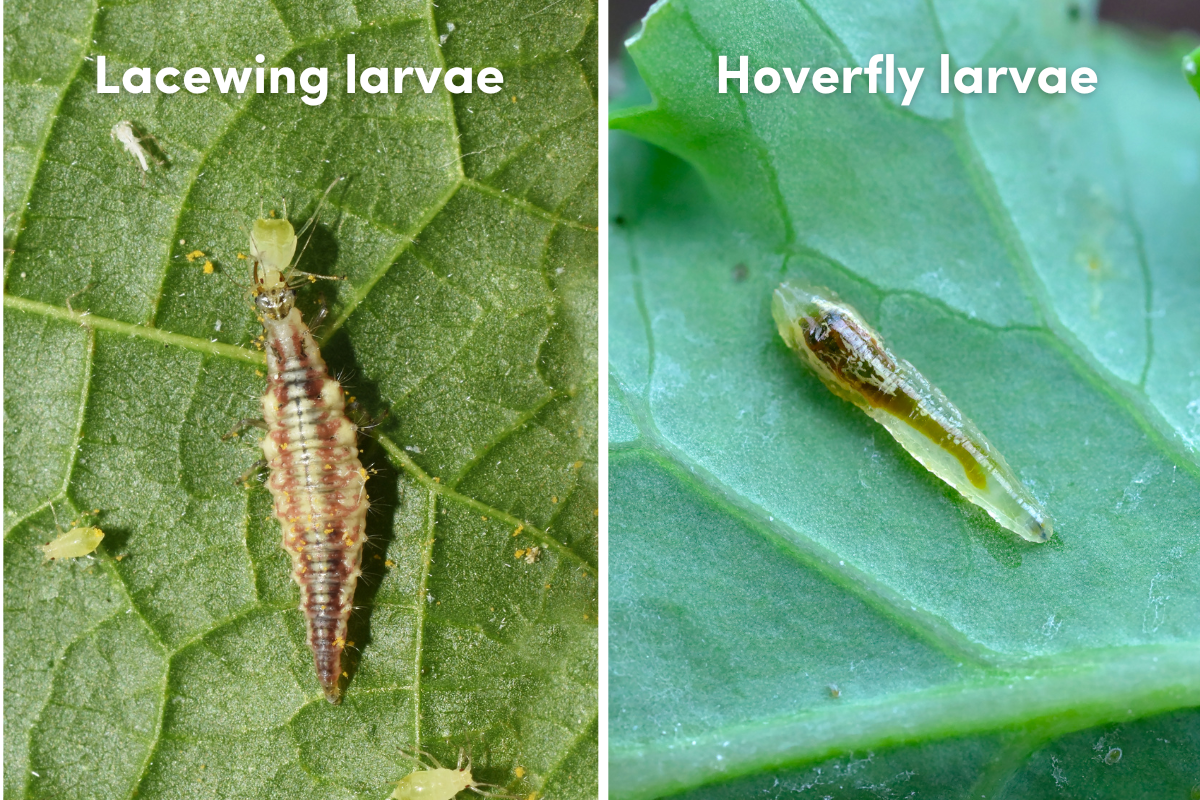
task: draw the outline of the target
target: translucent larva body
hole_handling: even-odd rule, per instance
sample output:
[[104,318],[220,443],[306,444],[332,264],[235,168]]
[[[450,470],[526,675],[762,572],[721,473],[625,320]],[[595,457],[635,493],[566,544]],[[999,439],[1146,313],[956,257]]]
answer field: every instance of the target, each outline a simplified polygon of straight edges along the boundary
[[970,420],[908,362],[889,351],[878,334],[852,308],[832,298],[831,293],[785,282],[776,289],[771,309],[783,340],[801,355],[834,394],[855,404],[887,429],[918,462],[959,491],[967,499],[985,509],[999,524],[1032,542],[1045,542],[1052,536],[1053,522],[1047,512],[1013,473],[1002,456]]
[[104,537],[103,531],[97,527],[74,527],[67,531],[62,533],[46,545],[38,546],[44,555],[44,560],[72,559],[88,555],[95,551]]
[[340,699],[341,660],[356,583],[361,571],[361,553],[365,538],[365,518],[369,503],[365,490],[366,474],[358,459],[355,425],[345,416],[341,384],[329,376],[315,340],[294,305],[294,291],[287,278],[296,248],[296,234],[288,220],[259,219],[254,224],[250,239],[254,300],[263,324],[269,386],[261,401],[267,433],[260,444],[270,472],[267,484],[273,496],[275,516],[282,524],[283,546],[292,557],[292,577],[301,589],[301,608],[307,620],[308,643],[313,651],[317,675],[328,701],[336,704]]
[[143,174],[149,171],[149,162],[152,158],[149,154],[129,121],[120,121],[113,126],[110,132],[111,137],[124,146],[125,150],[137,159]]

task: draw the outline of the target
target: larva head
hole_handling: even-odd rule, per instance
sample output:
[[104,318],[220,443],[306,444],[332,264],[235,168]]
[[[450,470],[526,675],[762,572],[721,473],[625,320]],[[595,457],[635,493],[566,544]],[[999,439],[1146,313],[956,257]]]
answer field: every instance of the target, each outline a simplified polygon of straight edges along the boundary
[[1017,531],[1024,539],[1032,542],[1043,543],[1049,540],[1053,536],[1054,524],[1053,519],[1041,507],[1033,507],[1025,509],[1029,512],[1027,517],[1021,521],[1022,529]]
[[297,240],[293,226],[285,219],[270,219],[260,218],[255,221],[250,236],[253,290],[256,306],[261,314],[268,319],[282,319],[290,313],[294,304],[294,294],[285,277],[295,253]]
[[784,282],[774,292],[772,303],[772,313],[781,336],[787,345],[793,349],[800,350],[804,348],[805,333],[823,324],[826,315],[832,311],[843,313],[849,310],[847,306],[837,304],[834,294],[827,290],[813,288],[800,283]]

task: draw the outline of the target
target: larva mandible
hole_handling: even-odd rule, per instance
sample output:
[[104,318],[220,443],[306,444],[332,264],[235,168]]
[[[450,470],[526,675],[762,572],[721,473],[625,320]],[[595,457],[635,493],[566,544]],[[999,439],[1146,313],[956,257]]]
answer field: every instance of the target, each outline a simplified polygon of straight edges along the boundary
[[257,219],[249,236],[254,301],[264,330],[263,342],[268,362],[267,389],[261,400],[267,432],[260,444],[269,469],[267,485],[274,499],[274,512],[282,527],[283,545],[292,558],[292,578],[301,588],[301,610],[306,616],[308,643],[313,652],[317,675],[329,703],[340,702],[341,662],[365,538],[365,518],[369,503],[365,489],[367,475],[358,458],[355,425],[345,416],[342,386],[329,375],[315,340],[294,304],[297,273],[292,263],[298,239],[292,225],[285,219]]
[[813,289],[796,283],[784,282],[774,292],[772,311],[780,334],[788,346],[800,353],[833,394],[855,404],[883,426],[921,464],[986,511],[1004,527],[1033,542],[1047,542],[1053,533],[1053,520],[982,433],[949,400],[906,360],[896,357],[854,309],[836,300],[829,291]]

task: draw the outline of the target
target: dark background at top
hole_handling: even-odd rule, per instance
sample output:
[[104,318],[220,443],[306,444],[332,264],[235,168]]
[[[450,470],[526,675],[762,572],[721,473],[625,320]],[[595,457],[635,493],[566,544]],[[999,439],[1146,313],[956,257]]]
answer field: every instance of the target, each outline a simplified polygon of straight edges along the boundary
[[[1172,31],[1185,29],[1200,33],[1200,0],[1102,0],[1100,6],[1100,18],[1134,27]],[[652,4],[652,0],[609,0],[610,58],[619,54],[624,40]]]

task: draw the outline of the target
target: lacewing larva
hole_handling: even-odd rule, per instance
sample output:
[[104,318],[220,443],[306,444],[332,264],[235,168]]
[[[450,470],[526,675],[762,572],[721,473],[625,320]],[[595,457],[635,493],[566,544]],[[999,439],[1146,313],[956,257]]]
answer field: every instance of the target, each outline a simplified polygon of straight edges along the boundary
[[881,338],[854,309],[840,302],[828,291],[813,289],[796,283],[784,282],[774,292],[772,311],[781,336],[791,349],[798,351],[832,393],[856,405],[884,427],[921,464],[986,511],[1003,526],[1032,542],[1047,542],[1053,533],[1053,520],[977,427],[914,367],[888,350]]
[[417,756],[410,756],[417,763],[418,768],[398,782],[388,800],[452,800],[459,792],[468,789],[484,797],[507,798],[514,796],[481,791],[481,788],[494,785],[475,782],[472,776],[470,759],[463,765],[464,757],[461,750],[457,766],[453,769],[443,767],[432,755],[419,751],[433,762],[433,767],[426,765]]
[[[301,589],[301,610],[306,616],[308,645],[313,650],[316,672],[328,702],[340,702],[341,653],[346,645],[347,627],[362,559],[368,499],[364,488],[368,475],[360,463],[356,445],[357,427],[345,416],[342,385],[329,375],[313,336],[295,306],[295,287],[318,276],[306,276],[295,269],[297,234],[288,220],[260,218],[254,222],[250,236],[252,294],[264,330],[263,343],[267,358],[267,390],[261,400],[267,432],[260,444],[269,470],[267,485],[274,499],[274,514],[282,526],[283,545],[292,558],[292,577]],[[305,227],[315,223],[316,213]]]

